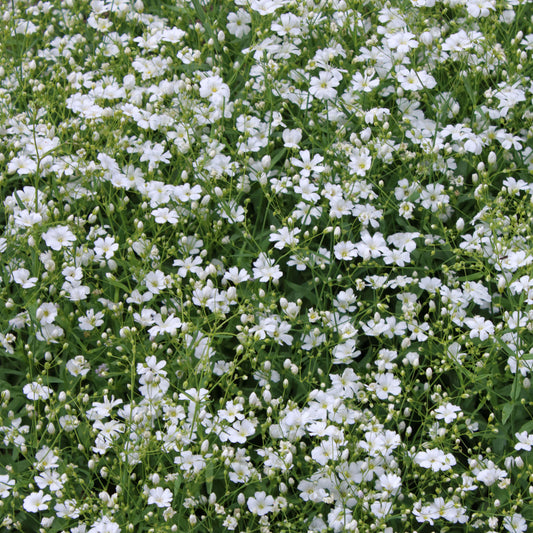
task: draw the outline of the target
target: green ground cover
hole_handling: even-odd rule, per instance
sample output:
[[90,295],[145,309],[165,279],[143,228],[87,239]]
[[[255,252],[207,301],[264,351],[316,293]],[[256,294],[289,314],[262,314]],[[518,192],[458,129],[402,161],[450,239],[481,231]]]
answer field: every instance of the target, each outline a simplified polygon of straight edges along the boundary
[[19,1],[0,2],[0,443],[0,531],[92,533],[141,532],[498,532],[523,533],[533,520],[533,393],[533,156],[532,3],[524,0],[307,0]]

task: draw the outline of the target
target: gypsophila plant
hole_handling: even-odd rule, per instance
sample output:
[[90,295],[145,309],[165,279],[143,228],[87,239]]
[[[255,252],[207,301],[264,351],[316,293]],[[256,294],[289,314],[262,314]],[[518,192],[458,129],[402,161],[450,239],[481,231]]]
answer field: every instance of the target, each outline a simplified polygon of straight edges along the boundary
[[530,0],[49,0],[6,0],[0,8],[0,303],[0,530],[33,533],[257,532],[261,533],[526,532],[533,521],[533,127],[533,8]]

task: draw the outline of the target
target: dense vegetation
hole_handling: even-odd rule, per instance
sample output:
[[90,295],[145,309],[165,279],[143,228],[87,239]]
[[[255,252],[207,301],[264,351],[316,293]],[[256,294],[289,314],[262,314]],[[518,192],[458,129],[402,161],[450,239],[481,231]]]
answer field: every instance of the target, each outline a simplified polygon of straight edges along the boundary
[[0,392],[0,527],[1,531],[93,533],[191,531],[302,532],[524,532],[533,518],[533,398],[530,380],[533,366],[533,212],[532,3],[519,0],[313,0],[33,1],[11,0],[0,8],[0,206]]

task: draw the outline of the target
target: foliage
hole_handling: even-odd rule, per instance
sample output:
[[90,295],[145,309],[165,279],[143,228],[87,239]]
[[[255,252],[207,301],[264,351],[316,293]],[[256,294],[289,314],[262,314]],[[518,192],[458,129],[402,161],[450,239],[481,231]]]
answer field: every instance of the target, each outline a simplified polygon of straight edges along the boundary
[[532,520],[533,440],[531,373],[533,366],[533,171],[531,54],[533,49],[531,2],[292,0],[75,1],[12,1],[3,8],[0,29],[0,192],[1,196],[0,329],[0,525],[5,531],[82,533],[176,531],[319,532],[476,531],[521,533]]

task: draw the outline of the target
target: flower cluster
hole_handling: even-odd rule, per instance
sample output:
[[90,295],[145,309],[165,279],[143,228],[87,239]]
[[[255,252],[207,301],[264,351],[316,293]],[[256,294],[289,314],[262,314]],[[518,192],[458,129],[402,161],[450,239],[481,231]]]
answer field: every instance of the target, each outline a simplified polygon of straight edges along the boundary
[[525,532],[532,520],[533,440],[531,374],[533,370],[533,212],[532,7],[526,0],[411,0],[407,2],[320,0],[153,1],[149,0],[13,1],[4,10],[0,27],[0,130],[5,141],[0,151],[0,301],[0,440],[7,451],[0,463],[0,526],[1,530],[85,533],[172,531],[344,532],[447,531]]

